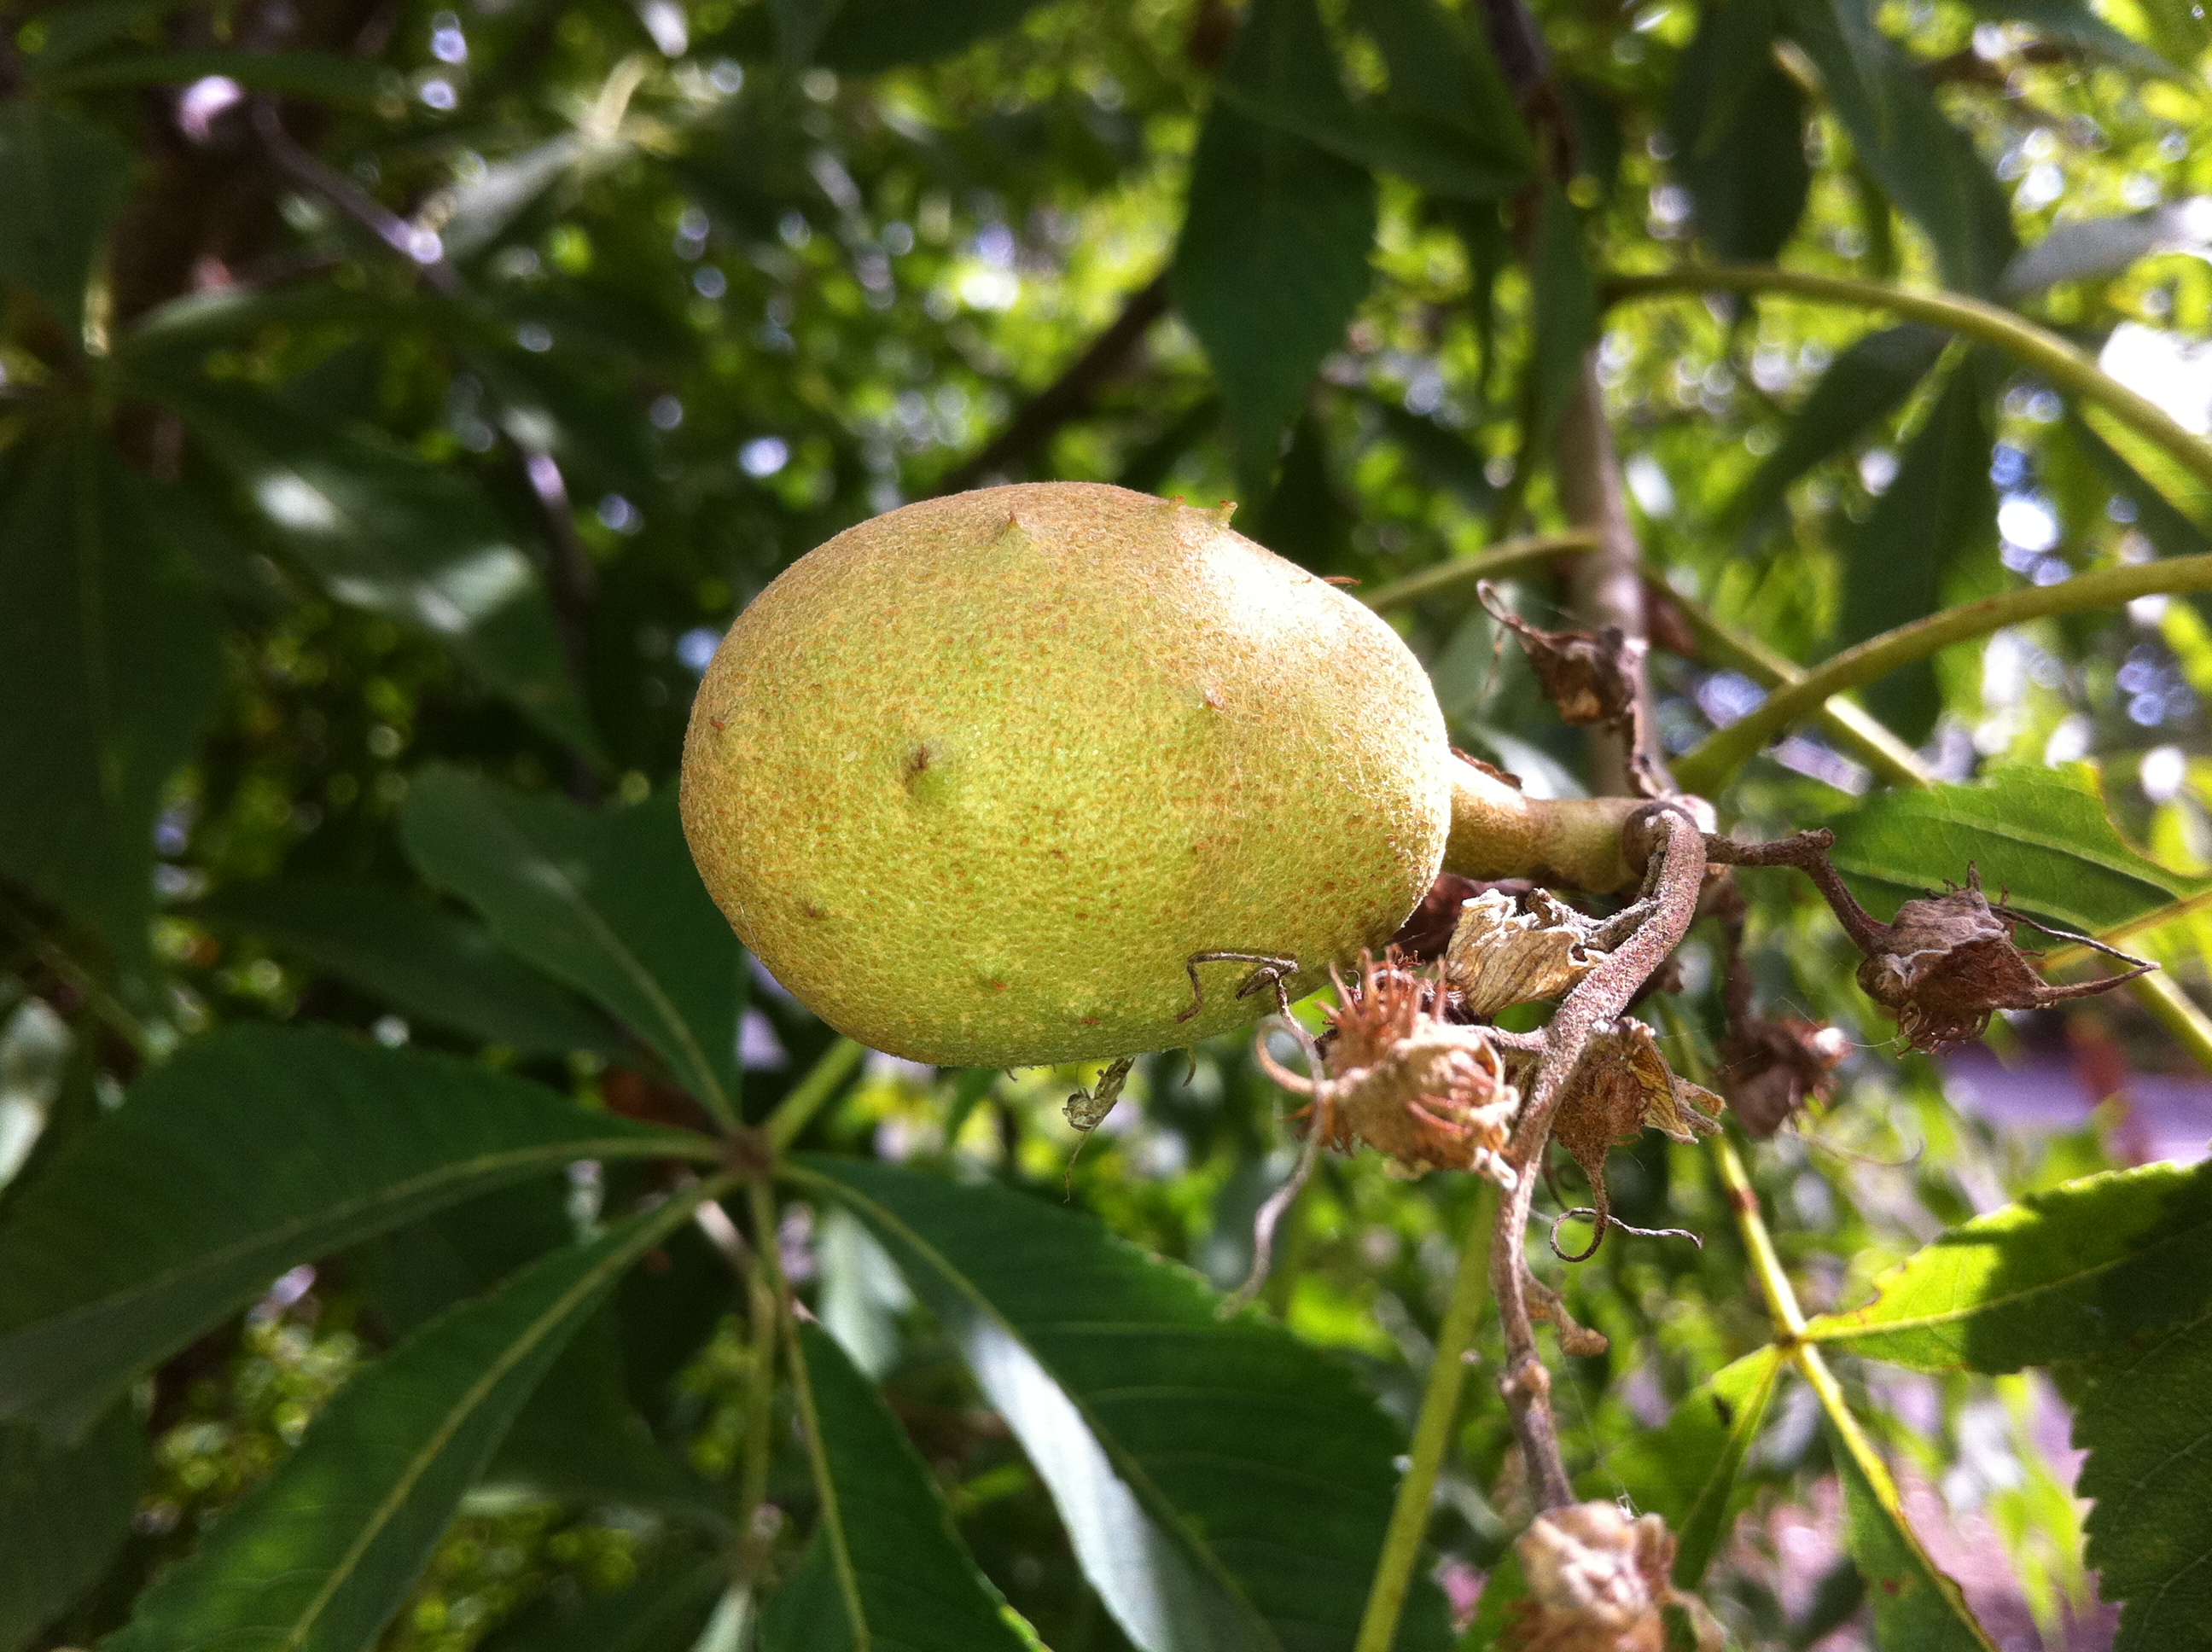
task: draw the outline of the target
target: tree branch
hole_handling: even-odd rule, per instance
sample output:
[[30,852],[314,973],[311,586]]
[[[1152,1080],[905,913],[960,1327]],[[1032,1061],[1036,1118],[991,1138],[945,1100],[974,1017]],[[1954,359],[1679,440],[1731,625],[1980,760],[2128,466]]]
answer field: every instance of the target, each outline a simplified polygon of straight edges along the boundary
[[1128,298],[1121,314],[1058,379],[1018,409],[1007,426],[982,449],[947,474],[936,490],[940,494],[957,493],[984,484],[990,477],[1012,472],[1036,458],[1062,428],[1085,414],[1098,392],[1124,370],[1148,331],[1171,307],[1166,270]]

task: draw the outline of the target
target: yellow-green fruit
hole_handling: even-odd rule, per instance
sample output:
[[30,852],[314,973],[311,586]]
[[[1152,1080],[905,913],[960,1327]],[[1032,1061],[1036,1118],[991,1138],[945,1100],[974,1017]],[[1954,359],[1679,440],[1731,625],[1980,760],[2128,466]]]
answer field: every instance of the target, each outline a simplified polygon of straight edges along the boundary
[[792,565],[738,618],[708,671],[691,716],[682,775],[684,826],[706,884],[745,943],[781,983],[836,1028],[879,1050],[942,1065],[1018,1066],[1158,1050],[1249,1022],[1273,1005],[1272,990],[1235,999],[1251,963],[1204,963],[1205,1011],[1194,1018],[1186,959],[1212,951],[1295,957],[1294,997],[1324,982],[1327,969],[1389,939],[1439,871],[1452,811],[1453,764],[1427,677],[1393,631],[1357,601],[1228,529],[1224,516],[1104,485],[1052,483],[995,488],[911,505],[847,531]]

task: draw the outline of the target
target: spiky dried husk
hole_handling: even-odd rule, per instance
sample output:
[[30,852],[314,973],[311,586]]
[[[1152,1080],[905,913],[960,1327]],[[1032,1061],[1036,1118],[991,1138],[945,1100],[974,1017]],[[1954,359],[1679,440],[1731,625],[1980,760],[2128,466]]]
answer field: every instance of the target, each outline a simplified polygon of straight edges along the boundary
[[1665,1608],[1683,1607],[1699,1649],[1721,1645],[1718,1628],[1699,1602],[1674,1588],[1669,1576],[1677,1542],[1657,1515],[1632,1517],[1613,1503],[1592,1501],[1540,1515],[1516,1545],[1528,1584],[1528,1598],[1518,1603],[1503,1643],[1518,1652],[1662,1652],[1667,1643]]
[[1754,1139],[1769,1139],[1811,1099],[1824,1097],[1833,1086],[1834,1072],[1850,1047],[1844,1033],[1832,1024],[1792,1017],[1754,1020],[1729,1032],[1720,1046],[1722,1092],[1729,1108]]

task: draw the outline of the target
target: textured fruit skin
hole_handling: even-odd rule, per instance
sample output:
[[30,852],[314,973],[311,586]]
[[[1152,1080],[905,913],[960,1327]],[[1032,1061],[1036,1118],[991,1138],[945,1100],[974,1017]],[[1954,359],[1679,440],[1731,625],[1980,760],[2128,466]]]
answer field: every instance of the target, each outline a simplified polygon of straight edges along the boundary
[[917,503],[855,526],[798,561],[744,611],[721,643],[693,706],[682,773],[683,822],[702,878],[739,935],[778,980],[833,1026],[872,1048],[936,1065],[1024,1066],[1164,1049],[1249,1022],[1273,1005],[1272,991],[1235,1000],[1251,964],[1202,964],[1206,1008],[1190,1022],[1189,954],[1227,950],[1297,957],[1293,997],[1324,983],[1327,968],[1385,942],[1429,887],[1442,861],[1452,799],[1443,722],[1424,671],[1393,631],[1358,602],[1234,532],[1215,514],[1102,484],[1042,483],[995,488]]

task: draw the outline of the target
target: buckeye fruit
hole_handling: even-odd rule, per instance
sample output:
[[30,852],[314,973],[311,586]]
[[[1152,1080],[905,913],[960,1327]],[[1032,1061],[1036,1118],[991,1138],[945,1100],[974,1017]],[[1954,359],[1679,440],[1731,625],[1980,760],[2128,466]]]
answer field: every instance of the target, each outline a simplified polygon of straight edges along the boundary
[[1223,951],[1296,961],[1284,984],[1293,998],[1326,983],[1328,970],[1387,942],[1444,866],[1474,877],[1537,876],[1599,890],[1626,882],[1618,838],[1630,801],[1545,804],[1455,755],[1424,671],[1387,623],[1346,594],[1229,529],[1225,515],[1096,483],[996,487],[909,505],[844,531],[790,566],[741,614],[719,647],[691,711],[680,787],[684,828],[706,884],[742,939],[778,981],[830,1024],[867,1046],[931,1064],[1011,1066],[1117,1056],[1173,1047],[1249,1022],[1276,1002],[1250,960],[1199,962],[1204,1008],[1193,1011],[1192,959]]

